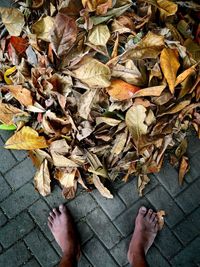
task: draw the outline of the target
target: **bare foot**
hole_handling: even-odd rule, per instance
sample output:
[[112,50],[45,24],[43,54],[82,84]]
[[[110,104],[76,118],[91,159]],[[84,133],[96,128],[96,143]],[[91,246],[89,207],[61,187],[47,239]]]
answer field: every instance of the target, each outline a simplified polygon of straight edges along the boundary
[[60,246],[63,253],[65,255],[69,258],[78,259],[80,255],[80,247],[78,239],[72,218],[69,212],[65,206],[64,205],[60,205],[58,210],[54,208],[50,213],[48,219],[48,225],[53,235],[59,246]]
[[150,209],[147,211],[146,207],[141,207],[136,218],[134,231],[129,247],[128,254],[127,254],[129,262],[133,264],[136,258],[138,262],[138,256],[140,255],[141,258],[145,258],[145,256],[147,252],[153,243],[158,231],[158,221],[156,213],[152,212],[154,211]]

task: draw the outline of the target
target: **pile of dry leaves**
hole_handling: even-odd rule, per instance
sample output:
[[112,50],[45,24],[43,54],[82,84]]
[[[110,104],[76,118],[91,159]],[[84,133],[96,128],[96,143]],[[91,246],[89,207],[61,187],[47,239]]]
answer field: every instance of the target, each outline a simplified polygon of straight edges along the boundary
[[138,177],[138,190],[140,195],[149,181],[148,174],[158,172],[162,165],[164,155],[167,149],[171,151],[171,163],[179,167],[179,179],[180,185],[188,168],[188,159],[185,155],[187,144],[186,131],[192,125],[200,138],[200,118],[199,109],[200,89],[198,71],[198,65],[200,57],[200,27],[198,23],[200,16],[200,5],[192,1],[146,0],[135,1],[127,0],[33,0],[16,1],[16,8],[0,8],[1,21],[0,28],[0,122],[0,129],[15,130],[15,134],[5,143],[5,148],[30,150],[29,155],[38,170],[34,179],[36,189],[44,196],[51,192],[50,185],[51,179],[57,179],[63,188],[64,198],[74,198],[78,182],[88,191],[95,186],[105,198],[114,197],[105,185],[115,180],[119,173],[124,173],[125,182],[131,173]]

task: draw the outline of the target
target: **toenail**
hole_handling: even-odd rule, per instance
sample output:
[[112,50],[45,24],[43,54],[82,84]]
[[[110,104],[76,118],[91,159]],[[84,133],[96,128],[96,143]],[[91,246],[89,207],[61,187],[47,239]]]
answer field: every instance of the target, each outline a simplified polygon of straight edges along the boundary
[[149,213],[152,213],[154,211],[151,209],[149,209]]
[[142,206],[141,209],[141,211],[146,212],[146,207]]

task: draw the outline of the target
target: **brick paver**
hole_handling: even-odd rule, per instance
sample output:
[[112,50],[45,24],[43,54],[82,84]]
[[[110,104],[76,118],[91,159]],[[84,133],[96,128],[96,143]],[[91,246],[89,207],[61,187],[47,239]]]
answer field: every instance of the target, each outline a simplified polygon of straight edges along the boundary
[[182,187],[178,183],[178,172],[166,161],[160,173],[151,176],[151,183],[145,188],[143,198],[139,197],[137,191],[137,178],[132,178],[127,184],[117,183],[113,186],[115,199],[111,200],[103,198],[96,190],[90,193],[79,189],[77,197],[71,201],[64,200],[61,194],[62,190],[58,185],[53,185],[53,192],[48,196],[44,198],[35,191],[32,180],[35,171],[30,160],[26,156],[26,152],[9,151],[2,148],[3,142],[9,137],[10,133],[3,132],[0,136],[0,234],[0,266],[11,267],[57,267],[62,253],[60,249],[49,230],[47,224],[47,219],[50,209],[57,206],[61,203],[65,203],[75,219],[81,242],[82,254],[78,267],[128,267],[127,251],[132,232],[134,228],[134,219],[140,206],[144,205],[149,208],[166,210],[166,224],[156,239],[147,256],[150,267],[196,267],[200,266],[200,199],[199,195],[200,189],[200,173],[199,169],[200,155],[200,142],[193,135],[189,137],[188,155],[190,160],[190,168]]

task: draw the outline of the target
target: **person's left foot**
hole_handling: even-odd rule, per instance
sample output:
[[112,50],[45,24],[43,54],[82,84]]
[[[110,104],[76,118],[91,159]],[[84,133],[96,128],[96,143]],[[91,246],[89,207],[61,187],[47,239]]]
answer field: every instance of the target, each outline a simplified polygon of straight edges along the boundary
[[70,258],[76,258],[78,259],[80,255],[80,246],[75,228],[74,223],[70,214],[66,207],[64,205],[60,205],[58,210],[54,208],[50,213],[48,219],[48,225],[55,239],[60,247],[61,247],[63,254],[67,255]]

